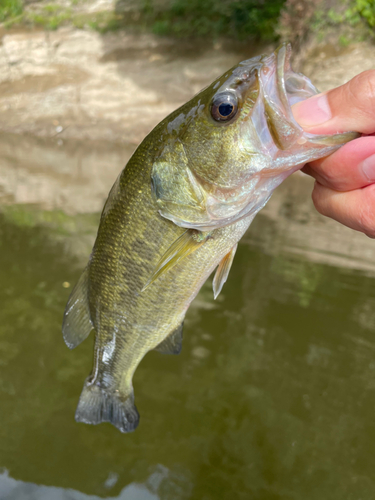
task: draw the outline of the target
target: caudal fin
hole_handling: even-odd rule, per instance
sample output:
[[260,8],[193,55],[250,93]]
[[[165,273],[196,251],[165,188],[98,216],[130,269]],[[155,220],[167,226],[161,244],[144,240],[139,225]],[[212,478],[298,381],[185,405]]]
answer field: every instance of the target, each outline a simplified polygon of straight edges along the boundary
[[75,414],[75,418],[77,422],[96,425],[102,422],[108,422],[112,424],[122,432],[125,433],[134,431],[138,425],[139,421],[139,415],[134,403],[134,396],[132,395],[124,399],[118,393],[108,392],[94,384],[90,383],[89,378],[85,382]]

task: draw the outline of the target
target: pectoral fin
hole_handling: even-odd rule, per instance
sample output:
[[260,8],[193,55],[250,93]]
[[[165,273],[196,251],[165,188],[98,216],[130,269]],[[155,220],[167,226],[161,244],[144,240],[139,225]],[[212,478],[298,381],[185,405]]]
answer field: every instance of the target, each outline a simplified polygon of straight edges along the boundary
[[169,270],[186,257],[202,246],[209,237],[209,233],[204,233],[193,230],[187,230],[169,247],[157,264],[151,276],[143,288],[142,292],[160,276]]
[[213,283],[214,299],[216,299],[220,293],[224,284],[227,280],[237,248],[237,244],[232,247],[232,249],[225,256],[221,261],[216,271]]
[[161,342],[154,350],[155,350],[163,354],[171,354],[176,355],[180,353],[182,348],[183,324],[182,322],[178,327]]

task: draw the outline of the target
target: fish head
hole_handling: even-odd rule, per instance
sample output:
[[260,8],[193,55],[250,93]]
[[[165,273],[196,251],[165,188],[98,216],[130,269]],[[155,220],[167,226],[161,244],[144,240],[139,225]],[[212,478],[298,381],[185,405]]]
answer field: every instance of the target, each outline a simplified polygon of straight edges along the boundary
[[291,49],[290,45],[283,45],[269,56],[263,55],[244,61],[225,73],[176,112],[166,119],[163,146],[153,165],[152,178],[152,190],[161,215],[183,227],[207,231],[230,224],[246,216],[254,216],[266,203],[274,190],[285,178],[308,162],[330,154],[343,144],[358,136],[355,132],[325,136],[305,132],[294,119],[290,106],[319,93],[307,77],[292,70],[290,63]]

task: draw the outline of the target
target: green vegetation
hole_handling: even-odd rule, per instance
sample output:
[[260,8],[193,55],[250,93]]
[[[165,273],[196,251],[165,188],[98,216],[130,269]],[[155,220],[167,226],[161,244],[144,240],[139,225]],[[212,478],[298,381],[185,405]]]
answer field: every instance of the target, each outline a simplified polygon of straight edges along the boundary
[[71,16],[72,14],[70,8],[65,8],[55,4],[49,4],[43,5],[40,12],[25,12],[23,21],[28,24],[38,25],[50,30],[54,30],[63,24],[71,20]]
[[144,31],[150,30],[159,35],[170,35],[180,37],[200,36],[214,38],[221,36],[227,36],[241,40],[250,37],[255,37],[268,40],[277,38],[276,27],[280,11],[286,0],[208,0],[204,1],[196,0],[171,0],[161,8],[155,0],[144,0],[134,11],[121,8],[124,2],[118,2],[118,8],[114,11],[106,11],[91,13],[80,12],[79,5],[83,3],[76,0],[72,0],[69,7],[53,2],[46,4],[32,4],[33,8],[23,8],[21,0],[5,0],[9,6],[0,19],[9,27],[15,24],[22,24],[28,26],[38,26],[51,30],[57,29],[60,25],[70,24],[82,29],[88,28],[103,32],[126,28],[131,28]]
[[375,0],[355,0],[354,5],[351,9],[348,9],[347,14],[353,21],[358,22],[360,21],[360,18],[364,19],[370,27],[375,27]]
[[14,18],[18,16],[22,13],[23,7],[23,2],[20,0],[0,0],[0,22],[4,21],[8,18]]
[[286,0],[284,7],[281,12],[277,27],[278,34],[282,40],[291,41],[294,46],[299,46],[306,38],[312,32],[319,41],[323,41],[332,30],[336,33],[338,43],[342,46],[346,46],[352,42],[374,37],[375,15],[375,0],[336,0],[332,3],[327,4],[320,0]]
[[114,11],[102,11],[91,13],[85,13],[76,8],[81,2],[78,0],[71,0],[70,6],[62,5],[58,3],[40,3],[31,4],[33,8],[24,8],[22,0],[0,0],[0,22],[4,21],[4,26],[8,28],[15,25],[22,25],[28,27],[41,27],[47,30],[55,30],[64,25],[72,25],[80,29],[91,29],[102,32],[119,29],[124,26],[123,20],[123,16]]
[[206,36],[212,38],[220,36],[228,36],[241,40],[252,37],[268,40],[276,39],[276,26],[285,0],[234,0],[230,1],[226,0],[173,0],[162,10],[158,10],[152,0],[146,0],[143,5],[141,18],[149,25],[154,33],[164,35],[171,35],[180,37],[191,36]]
[[213,39],[220,37],[227,37],[238,40],[255,39],[269,41],[281,39],[291,41],[295,45],[300,44],[309,32],[314,32],[319,37],[324,37],[327,29],[338,27],[342,30],[339,37],[339,44],[346,45],[357,38],[373,34],[375,23],[375,0],[337,0],[327,8],[321,0],[144,0],[132,3],[128,0],[118,0],[114,11],[85,12],[85,0],[71,0],[69,4],[54,2],[34,2],[26,4],[21,0],[0,0],[0,21],[7,27],[14,25],[35,26],[50,30],[69,24],[81,29],[92,29],[103,33],[124,28],[139,31],[151,31],[155,34],[178,37],[203,37]]

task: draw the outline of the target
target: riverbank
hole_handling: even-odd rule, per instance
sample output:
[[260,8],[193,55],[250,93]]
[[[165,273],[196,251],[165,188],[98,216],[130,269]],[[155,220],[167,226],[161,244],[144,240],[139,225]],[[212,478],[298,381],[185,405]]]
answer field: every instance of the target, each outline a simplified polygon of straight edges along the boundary
[[[203,45],[196,41],[181,41],[149,34],[133,34],[122,31],[104,34],[67,27],[54,31],[3,31],[0,48],[0,132],[28,134],[51,138],[116,142],[136,145],[160,120],[187,100],[221,73],[241,60],[272,49],[273,45],[249,46],[234,42],[225,41]],[[298,57],[297,68],[312,78],[315,85],[323,91],[343,83],[362,71],[375,67],[372,44],[363,42],[345,47],[338,47],[332,44],[316,44],[309,46],[303,57]]]
[[[111,186],[137,145],[160,120],[187,100],[221,73],[241,60],[273,49],[273,45],[247,46],[241,43],[224,41],[202,45],[198,42],[177,40],[148,34],[136,34],[122,31],[104,34],[65,26],[55,31],[3,30],[0,49],[0,205],[38,206],[41,210],[62,211],[70,215],[99,213]],[[372,271],[372,244],[370,240],[316,214],[310,199],[311,179],[301,175],[293,177],[278,190],[262,213],[284,229],[276,232],[285,235],[278,248],[285,251],[292,247],[315,260]],[[295,62],[295,68],[310,76],[315,85],[323,91],[343,83],[362,71],[375,67],[372,43],[363,42],[343,47],[332,43],[310,43]],[[249,232],[252,244],[260,244],[266,251],[271,239],[264,239],[263,231]],[[301,194],[293,202],[300,217],[292,219],[287,208],[291,192]],[[90,226],[89,236],[85,237],[82,254],[88,252],[96,231]]]

